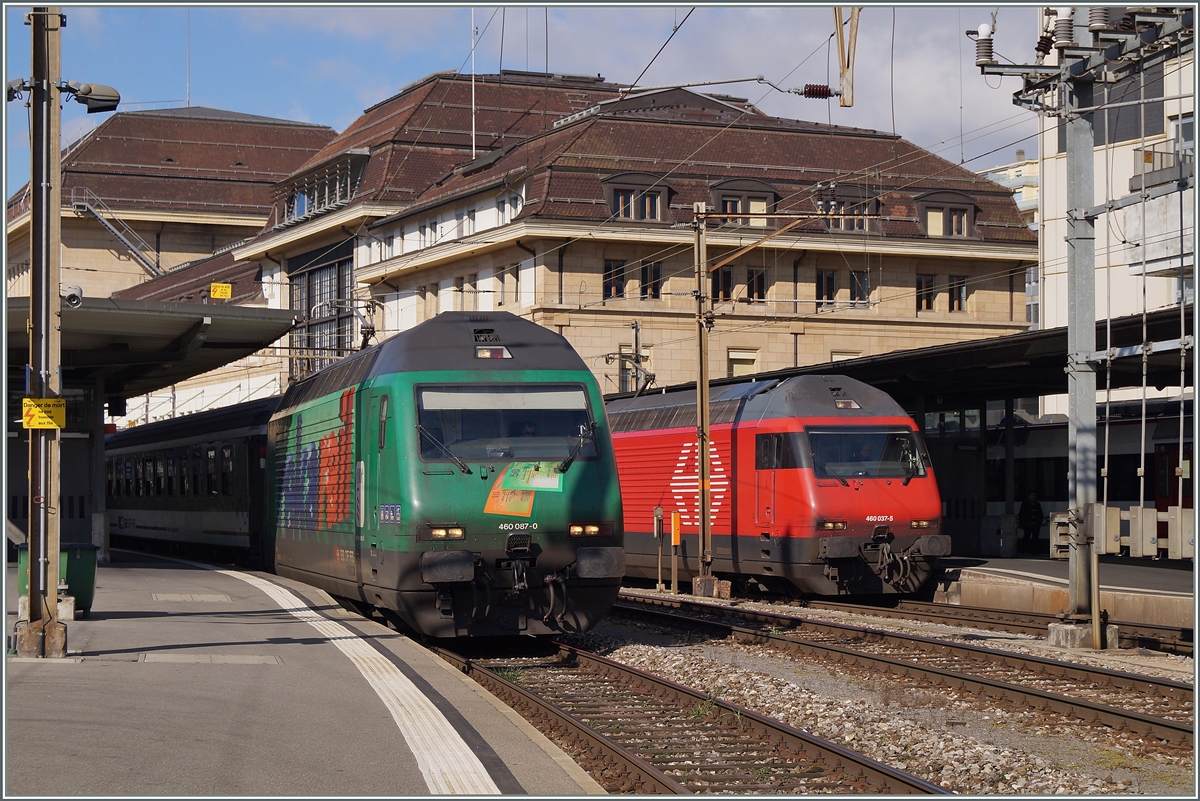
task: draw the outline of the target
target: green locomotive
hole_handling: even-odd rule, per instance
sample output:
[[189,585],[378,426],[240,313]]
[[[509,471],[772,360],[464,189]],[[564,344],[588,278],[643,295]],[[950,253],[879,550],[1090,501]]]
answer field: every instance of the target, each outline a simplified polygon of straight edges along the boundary
[[589,630],[614,603],[625,571],[622,511],[616,465],[599,386],[583,361],[561,335],[505,312],[447,312],[323,370],[289,388],[268,426],[267,459],[276,573],[315,585],[357,607],[373,607],[424,634],[436,637],[548,634]]

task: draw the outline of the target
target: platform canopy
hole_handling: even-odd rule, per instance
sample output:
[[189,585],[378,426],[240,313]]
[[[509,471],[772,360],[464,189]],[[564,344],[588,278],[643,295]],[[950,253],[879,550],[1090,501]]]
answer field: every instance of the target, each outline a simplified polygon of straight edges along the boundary
[[[152,392],[232,363],[273,344],[296,324],[293,311],[258,307],[173,303],[111,298],[84,298],[79,308],[62,307],[61,358],[64,388],[95,386],[96,379],[104,379],[104,396],[127,398]],[[12,297],[7,300],[7,358],[9,370],[19,372],[29,360],[28,322],[30,311],[29,297]],[[10,375],[10,387],[19,390],[24,379]]]
[[[885,391],[909,411],[918,408],[922,401],[927,411],[968,407],[980,402],[1063,394],[1067,392],[1067,328],[1062,327],[911,350],[897,351],[881,355],[760,373],[754,377],[759,380],[781,379],[804,374],[845,374]],[[1177,345],[1152,353],[1147,360],[1148,385],[1153,388],[1180,386],[1180,353]],[[1151,312],[1146,319],[1146,337],[1149,342],[1167,343],[1180,340],[1180,311],[1177,307]],[[1140,351],[1136,355],[1123,352],[1112,364],[1112,388],[1141,386],[1142,362]],[[1143,342],[1141,314],[1112,320],[1112,348],[1129,349]],[[1107,351],[1107,322],[1097,322],[1097,351]],[[1184,386],[1194,384],[1193,360],[1189,350]],[[1193,305],[1185,306],[1185,331],[1193,331]],[[747,381],[745,376],[713,380],[712,387]],[[1105,387],[1105,364],[1096,364],[1098,389]],[[694,387],[694,382],[666,388],[668,392]],[[609,399],[629,396],[630,392],[605,396]]]

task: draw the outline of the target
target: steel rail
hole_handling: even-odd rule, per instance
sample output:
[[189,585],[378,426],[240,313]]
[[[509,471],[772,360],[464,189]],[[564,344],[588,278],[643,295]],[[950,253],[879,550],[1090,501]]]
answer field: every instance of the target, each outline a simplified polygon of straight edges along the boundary
[[428,646],[435,654],[451,664],[514,709],[524,708],[536,719],[544,721],[553,729],[561,730],[568,741],[572,741],[605,763],[613,765],[623,777],[622,791],[649,794],[691,794],[691,791],[649,763],[588,726],[571,714],[485,668],[476,666],[473,660],[439,647]]
[[[989,697],[1001,697],[1036,708],[1049,710],[1075,718],[1153,736],[1167,742],[1192,744],[1194,724],[1100,704],[1082,699],[939,668],[929,667],[890,657],[871,654],[840,646],[800,641],[776,634],[670,611],[648,609],[643,606],[658,606],[681,610],[685,604],[703,608],[704,612],[734,615],[748,614],[744,610],[672,599],[639,599],[642,608],[630,604],[630,597],[624,596],[613,608],[616,613],[639,615],[672,625],[685,621],[692,626],[707,626],[742,641],[772,646],[846,663],[886,669],[893,673],[959,688]],[[1118,686],[1143,692],[1149,687],[1179,697],[1193,695],[1192,686],[1176,682],[973,646],[837,624],[750,611],[747,616],[767,616],[796,628],[810,628],[830,633],[849,634],[934,650],[948,651],[976,659],[996,660],[1020,669],[1033,669],[1062,677],[1099,683],[1122,682]]]
[[[560,656],[571,662],[588,667],[591,671],[617,677],[623,685],[639,685],[652,695],[673,699],[685,706],[708,704],[737,720],[753,734],[789,749],[814,762],[841,769],[854,783],[868,786],[871,793],[926,794],[950,794],[946,789],[743,707],[586,651],[556,643]],[[487,670],[474,665],[471,660],[434,649],[462,670],[491,689],[493,685],[499,688],[501,697],[517,697],[540,710],[548,718],[567,720],[584,730],[579,732],[581,738],[599,748],[619,749],[628,755],[628,764],[635,770],[648,774],[659,772],[646,762],[588,727],[573,716]],[[680,789],[653,790],[645,789],[641,792],[692,792],[663,774],[666,781]]]
[[[822,600],[805,601],[805,608],[844,611],[890,618],[913,619],[954,624],[965,622],[977,628],[1014,633],[1044,635],[1049,624],[1061,621],[1058,615],[1046,613],[1004,610],[939,603],[903,600],[891,607]],[[1193,629],[1162,625],[1111,620],[1107,622],[1118,627],[1120,645],[1131,648],[1138,647],[1189,656],[1193,654]]]

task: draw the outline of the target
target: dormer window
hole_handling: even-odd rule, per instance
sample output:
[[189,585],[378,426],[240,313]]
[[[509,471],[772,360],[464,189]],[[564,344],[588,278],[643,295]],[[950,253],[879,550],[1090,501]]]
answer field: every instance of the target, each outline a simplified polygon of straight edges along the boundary
[[825,216],[824,223],[826,230],[847,233],[864,233],[878,229],[871,219],[879,214],[879,199],[869,196],[864,188],[853,184],[841,184],[831,182],[827,184],[819,184],[815,187],[817,212]]
[[[720,183],[712,187],[712,207],[721,211],[724,216],[715,220],[716,224],[728,226],[739,225],[755,227],[773,227],[773,223],[768,218],[761,216],[772,212],[777,201],[777,194],[772,186],[758,180],[734,180]],[[738,216],[747,214],[760,216]]]
[[623,220],[657,222],[665,221],[664,212],[667,205],[670,190],[661,179],[651,174],[639,173],[623,173],[603,180],[610,216],[615,220]]
[[926,235],[930,237],[953,237],[960,238],[976,236],[974,226],[975,204],[969,196],[955,192],[939,192],[925,195],[917,198],[918,215],[925,228]]
[[658,190],[640,191],[629,189],[617,188],[612,191],[612,216],[618,219],[660,221],[661,194]]

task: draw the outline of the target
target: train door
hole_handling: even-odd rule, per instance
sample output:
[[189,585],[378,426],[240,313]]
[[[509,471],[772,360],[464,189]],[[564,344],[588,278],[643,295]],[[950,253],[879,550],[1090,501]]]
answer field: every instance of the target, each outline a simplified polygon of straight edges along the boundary
[[[1155,446],[1154,461],[1155,495],[1155,509],[1159,512],[1167,512],[1170,507],[1179,506],[1186,508],[1193,508],[1192,479],[1191,481],[1192,449],[1190,443],[1185,443],[1183,462],[1180,465],[1178,444],[1160,444]],[[1168,523],[1160,520],[1157,527],[1159,543],[1166,543],[1168,534]],[[1179,477],[1177,469],[1182,472],[1184,493],[1183,502],[1179,499]]]
[[366,411],[359,418],[363,423],[359,440],[361,450],[355,466],[356,484],[356,518],[357,534],[355,546],[360,586],[365,583],[376,583],[384,559],[382,543],[380,539],[379,498],[380,473],[383,453],[386,442],[386,423],[388,411],[388,395],[369,391],[364,394]]
[[757,434],[756,439],[756,449],[755,480],[756,484],[755,523],[759,525],[769,525],[774,523],[776,470],[780,465],[783,434]]

